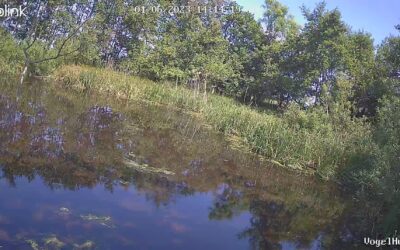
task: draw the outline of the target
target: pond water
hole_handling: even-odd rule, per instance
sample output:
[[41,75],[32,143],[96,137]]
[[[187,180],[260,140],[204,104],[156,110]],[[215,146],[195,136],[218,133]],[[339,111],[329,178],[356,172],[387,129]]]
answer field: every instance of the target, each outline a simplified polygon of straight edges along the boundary
[[345,242],[348,234],[344,230],[343,222],[348,203],[333,186],[309,176],[271,166],[202,124],[196,117],[173,109],[144,103],[124,102],[89,94],[73,93],[56,87],[50,84],[36,82],[22,87],[2,80],[0,89],[0,249],[249,249],[314,249],[331,248],[339,242]]

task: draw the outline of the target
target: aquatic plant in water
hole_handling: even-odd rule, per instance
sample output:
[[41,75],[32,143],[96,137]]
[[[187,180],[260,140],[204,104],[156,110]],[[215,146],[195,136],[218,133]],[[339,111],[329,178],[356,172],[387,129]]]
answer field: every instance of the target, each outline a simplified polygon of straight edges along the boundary
[[65,207],[62,207],[58,209],[57,214],[62,215],[70,215],[71,213],[70,209],[69,209]]
[[112,221],[112,218],[109,216],[99,216],[92,214],[89,214],[85,215],[80,215],[81,219],[85,220],[86,221],[94,222],[101,225],[105,226],[109,228],[115,228],[115,226]]
[[44,237],[44,242],[46,247],[50,247],[52,249],[59,249],[63,248],[66,244],[58,239],[56,236],[57,235],[50,235],[49,237],[45,238]]
[[72,249],[77,250],[87,250],[94,249],[95,245],[96,244],[92,241],[88,240],[83,243],[81,244],[73,244],[74,248]]
[[25,241],[27,242],[25,243],[28,243],[31,247],[33,250],[40,250],[38,243],[34,240],[30,239]]
[[45,237],[40,240],[30,239],[25,239],[24,241],[29,245],[31,249],[36,250],[58,250],[66,248],[66,249],[81,250],[88,250],[95,249],[96,245],[95,242],[91,241],[92,240],[87,240],[80,244],[76,243],[74,243],[71,245],[64,242],[57,238],[56,234],[52,234]]
[[129,156],[129,158],[125,157],[124,162],[124,163],[128,168],[136,170],[140,172],[151,173],[163,174],[168,175],[175,175],[175,173],[171,171],[162,168],[150,167],[148,164],[144,163],[139,163],[139,162],[134,154],[130,153]]

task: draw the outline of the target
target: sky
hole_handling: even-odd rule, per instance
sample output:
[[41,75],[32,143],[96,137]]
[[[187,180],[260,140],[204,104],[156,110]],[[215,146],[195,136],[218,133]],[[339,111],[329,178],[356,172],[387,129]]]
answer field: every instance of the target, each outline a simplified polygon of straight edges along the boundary
[[[400,24],[400,0],[326,0],[328,9],[333,9],[337,7],[341,12],[343,20],[355,30],[355,31],[362,30],[369,32],[372,36],[376,45],[380,44],[383,39],[391,34],[395,35],[399,34],[394,27],[396,24]],[[289,8],[289,13],[293,15],[296,21],[303,25],[305,21],[302,15],[299,7],[304,3],[308,8],[313,9],[320,0],[278,0]],[[261,18],[263,11],[262,5],[264,4],[264,0],[237,0],[235,1],[245,8],[243,9],[255,14],[256,19]]]

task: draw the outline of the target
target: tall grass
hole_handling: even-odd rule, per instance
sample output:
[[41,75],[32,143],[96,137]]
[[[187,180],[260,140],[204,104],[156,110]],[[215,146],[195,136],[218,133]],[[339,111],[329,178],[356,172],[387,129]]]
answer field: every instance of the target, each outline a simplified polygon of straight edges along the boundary
[[275,164],[305,171],[312,170],[324,178],[329,179],[337,177],[341,169],[345,167],[355,156],[369,151],[370,133],[368,126],[361,121],[340,118],[335,121],[330,115],[318,110],[306,112],[295,107],[290,108],[288,112],[282,116],[264,113],[238,103],[232,99],[217,95],[209,95],[206,102],[203,96],[185,87],[157,83],[144,79],[105,69],[76,66],[64,66],[55,72],[54,77],[64,88],[70,88],[80,91],[93,91],[109,95],[118,98],[149,101],[181,108],[185,110],[195,112],[208,124],[217,130],[229,135],[234,135],[238,137],[253,151],[261,155]]

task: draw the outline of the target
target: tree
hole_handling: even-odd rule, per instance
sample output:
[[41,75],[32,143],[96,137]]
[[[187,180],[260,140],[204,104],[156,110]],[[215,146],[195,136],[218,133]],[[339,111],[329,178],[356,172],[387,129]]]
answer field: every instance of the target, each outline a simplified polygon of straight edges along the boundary
[[371,92],[374,80],[375,62],[375,57],[373,41],[370,34],[358,31],[358,32],[350,33],[347,38],[346,67],[346,73],[352,84],[353,95],[348,97],[354,105],[353,114],[357,116],[370,115],[374,114],[377,101],[375,94]]
[[346,35],[348,30],[342,20],[339,10],[335,9],[331,11],[326,11],[326,4],[323,2],[318,4],[315,9],[311,11],[304,7],[302,8],[303,14],[307,21],[301,35],[301,50],[300,59],[304,68],[300,72],[302,79],[309,85],[308,96],[312,98],[315,104],[323,104],[321,98],[324,91],[327,95],[333,90],[337,77],[338,72],[346,70],[344,62],[346,50]]
[[272,89],[271,97],[276,100],[279,108],[283,108],[293,101],[302,104],[304,104],[305,97],[309,88],[309,83],[304,80],[305,69],[303,53],[304,41],[300,35],[290,36],[283,44],[281,44],[277,50],[277,57],[278,71],[272,83],[271,89]]
[[293,57],[296,53],[298,42],[299,26],[294,20],[293,16],[288,14],[288,8],[275,0],[266,0],[264,5],[265,11],[261,21],[264,27],[265,41],[261,50],[261,55],[263,68],[262,83],[262,89],[264,94],[260,99],[269,98],[277,101],[278,107],[282,107],[290,101],[295,100],[298,94],[295,93],[295,89],[301,89],[292,73],[297,58]]
[[[379,77],[381,79],[381,83],[386,90],[384,95],[395,95],[399,96],[400,94],[400,36],[392,36],[385,39],[378,49],[376,58]],[[398,29],[400,30],[400,26]]]
[[19,42],[23,52],[24,58],[24,68],[21,74],[20,82],[22,83],[26,75],[31,68],[37,65],[66,56],[73,54],[79,50],[79,45],[67,51],[66,48],[75,43],[80,34],[84,31],[84,26],[91,17],[95,6],[95,2],[82,0],[68,1],[57,0],[55,1],[17,1],[20,5],[26,7],[26,16],[11,16],[3,20],[3,27],[9,31]]
[[[235,73],[235,77],[231,79],[229,83],[223,87],[227,94],[234,96],[245,102],[251,102],[256,99],[255,95],[259,89],[262,70],[262,66],[260,58],[260,50],[264,42],[264,37],[262,28],[260,23],[256,22],[253,15],[251,13],[244,11],[240,11],[230,13],[222,17],[222,24],[223,36],[228,42],[228,47],[229,55],[232,67]],[[237,3],[232,3],[230,8],[238,8]]]
[[266,38],[268,43],[271,43],[277,40],[284,40],[288,37],[296,33],[298,29],[298,25],[295,21],[292,15],[288,15],[288,8],[276,0],[265,0],[265,5],[263,6],[265,10],[263,15],[262,22],[265,27],[265,32]]

